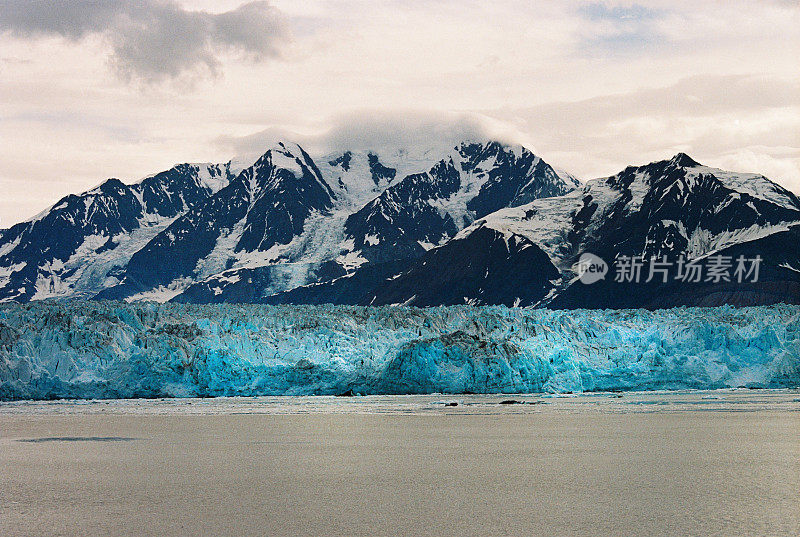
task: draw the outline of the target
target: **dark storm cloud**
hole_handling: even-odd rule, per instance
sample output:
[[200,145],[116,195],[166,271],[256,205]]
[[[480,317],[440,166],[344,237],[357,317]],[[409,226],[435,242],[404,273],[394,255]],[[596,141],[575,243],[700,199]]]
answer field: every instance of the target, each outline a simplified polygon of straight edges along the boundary
[[95,0],[68,2],[56,2],[37,0],[0,0],[0,31],[24,38],[56,36],[75,41],[91,34],[101,34],[112,48],[111,61],[118,73],[125,79],[137,78],[147,81],[155,81],[204,70],[213,75],[218,73],[221,53],[228,51],[240,52],[255,61],[280,57],[282,46],[288,42],[288,29],[282,14],[266,2],[250,2],[230,11],[219,13],[186,10],[173,0]]

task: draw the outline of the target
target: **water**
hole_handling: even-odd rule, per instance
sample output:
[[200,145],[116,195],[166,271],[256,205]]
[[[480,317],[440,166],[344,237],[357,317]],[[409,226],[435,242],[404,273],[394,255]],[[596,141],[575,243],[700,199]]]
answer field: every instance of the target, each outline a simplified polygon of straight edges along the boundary
[[[0,535],[587,535],[800,535],[800,391],[725,390],[712,392],[663,392],[583,395],[571,397],[513,396],[456,396],[294,397],[0,403]],[[499,404],[511,398],[524,404]]]

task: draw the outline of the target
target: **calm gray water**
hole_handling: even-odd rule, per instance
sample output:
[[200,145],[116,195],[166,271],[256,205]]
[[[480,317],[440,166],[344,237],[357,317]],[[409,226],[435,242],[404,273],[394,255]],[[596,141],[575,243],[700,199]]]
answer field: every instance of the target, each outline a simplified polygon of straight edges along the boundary
[[[0,403],[0,535],[515,535],[800,535],[800,392],[731,390],[713,392],[652,393],[551,398],[538,396],[417,396],[338,398],[329,397],[85,402]],[[500,405],[505,398],[533,404]]]

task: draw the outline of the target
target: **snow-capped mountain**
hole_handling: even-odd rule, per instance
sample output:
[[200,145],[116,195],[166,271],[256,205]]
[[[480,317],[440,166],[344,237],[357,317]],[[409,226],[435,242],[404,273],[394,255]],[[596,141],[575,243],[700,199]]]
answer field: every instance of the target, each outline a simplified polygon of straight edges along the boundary
[[[147,272],[147,266],[163,255],[175,255],[174,245],[162,238],[163,252],[140,264],[137,258],[132,259],[128,279],[143,282],[153,291],[122,286],[103,293],[102,297],[154,296],[166,292],[177,301],[265,301],[270,296],[311,284],[347,276],[368,265],[373,273],[382,274],[424,254],[427,250],[445,242],[463,228],[495,206],[513,206],[543,195],[558,195],[570,191],[578,183],[571,176],[558,172],[524,148],[487,141],[463,143],[436,159],[429,152],[423,159],[403,152],[384,157],[371,152],[348,151],[322,158],[318,167],[299,146],[282,145],[285,156],[300,155],[296,160],[317,171],[317,183],[327,185],[328,197],[324,206],[297,202],[314,210],[292,220],[303,223],[267,249],[244,247],[237,241],[244,224],[234,221],[244,215],[225,210],[227,220],[206,225],[215,235],[218,246],[201,250],[188,233],[186,245],[195,253],[180,273],[173,267],[158,281],[143,279],[136,271]],[[199,206],[193,213],[209,213],[208,209]],[[228,191],[221,191],[216,198],[229,198]],[[297,177],[314,175],[296,170]],[[194,217],[192,212],[173,225]],[[283,189],[279,195],[297,198]],[[418,171],[404,174],[417,166],[426,166]],[[376,273],[373,265],[379,265],[383,268]]]
[[279,258],[279,246],[287,244],[304,231],[312,214],[328,214],[333,205],[335,194],[322,177],[313,160],[299,146],[281,143],[269,150],[252,165],[241,172],[217,193],[179,217],[132,256],[121,284],[101,293],[102,298],[157,298],[165,293],[173,295],[198,278],[206,278],[230,268],[233,264],[254,261],[266,264]]
[[55,297],[92,296],[104,287],[116,283],[131,257],[178,216],[208,199],[224,187],[237,172],[230,162],[225,164],[180,164],[168,170],[148,177],[134,185],[127,185],[116,179],[110,179],[93,189],[79,195],[70,195],[30,220],[15,225],[0,235],[0,301],[24,301]]
[[652,255],[685,253],[695,258],[729,245],[769,234],[800,218],[800,200],[793,194],[760,175],[728,172],[699,165],[683,153],[671,159],[637,167],[630,167],[611,177],[589,181],[584,187],[561,197],[536,201],[516,208],[499,211],[474,224],[473,229],[485,225],[509,233],[517,233],[534,238],[562,268],[570,267],[580,252],[590,251],[610,260],[621,254],[633,255],[646,254]]
[[[297,144],[279,142],[249,166],[183,164],[129,186],[113,179],[81,195],[69,196],[31,220],[0,232],[0,302],[78,297],[189,302],[319,303],[440,305],[462,303],[562,307],[654,307],[683,304],[800,302],[800,199],[760,175],[728,172],[703,166],[684,154],[582,184],[570,175],[557,170],[525,148],[489,141],[466,141],[449,150],[343,151],[314,158]],[[712,255],[762,257],[761,278],[757,283],[614,282],[613,274],[590,286],[578,281],[573,265],[587,251],[611,263],[623,257],[704,259]]]
[[414,174],[391,186],[371,202],[347,219],[345,229],[348,237],[353,239],[355,252],[371,261],[417,257],[433,246],[441,244],[476,219],[502,208],[517,206],[539,198],[562,195],[579,185],[573,177],[561,175],[541,159],[522,147],[510,148],[496,142],[484,143],[464,143],[426,172]]
[[[797,239],[800,234],[800,199],[761,175],[732,173],[700,165],[683,153],[670,159],[627,169],[613,176],[588,182],[584,187],[562,196],[540,199],[518,207],[499,210],[463,229],[448,245],[468,242],[474,251],[493,247],[500,235],[506,242],[529,243],[545,252],[550,263],[561,271],[561,278],[552,278],[550,289],[544,294],[538,278],[532,286],[518,286],[514,292],[487,292],[495,286],[491,275],[463,292],[467,302],[533,305],[546,303],[552,307],[656,307],[661,305],[739,303],[800,302],[800,250]],[[681,257],[699,259],[711,255],[765,257],[759,283],[748,285],[728,282],[700,283],[614,282],[614,274],[590,286],[576,280],[572,267],[583,252],[591,252],[610,263],[621,256],[665,259],[674,263]],[[423,263],[432,274],[443,274],[453,261],[446,256],[437,264],[433,254],[373,290],[371,302],[430,305],[431,300],[422,300],[412,284]],[[509,250],[507,263],[521,271],[526,265],[519,254]]]

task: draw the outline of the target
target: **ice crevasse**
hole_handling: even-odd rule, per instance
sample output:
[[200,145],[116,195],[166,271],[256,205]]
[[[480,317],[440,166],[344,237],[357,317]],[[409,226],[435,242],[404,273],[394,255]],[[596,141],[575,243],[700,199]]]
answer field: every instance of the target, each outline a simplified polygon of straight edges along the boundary
[[800,387],[800,307],[784,305],[744,308],[678,308],[666,310],[579,310],[575,311],[461,306],[430,308],[327,306],[208,305],[98,302],[41,302],[0,305],[0,399],[104,398],[264,395],[436,393],[515,393],[743,387]]

